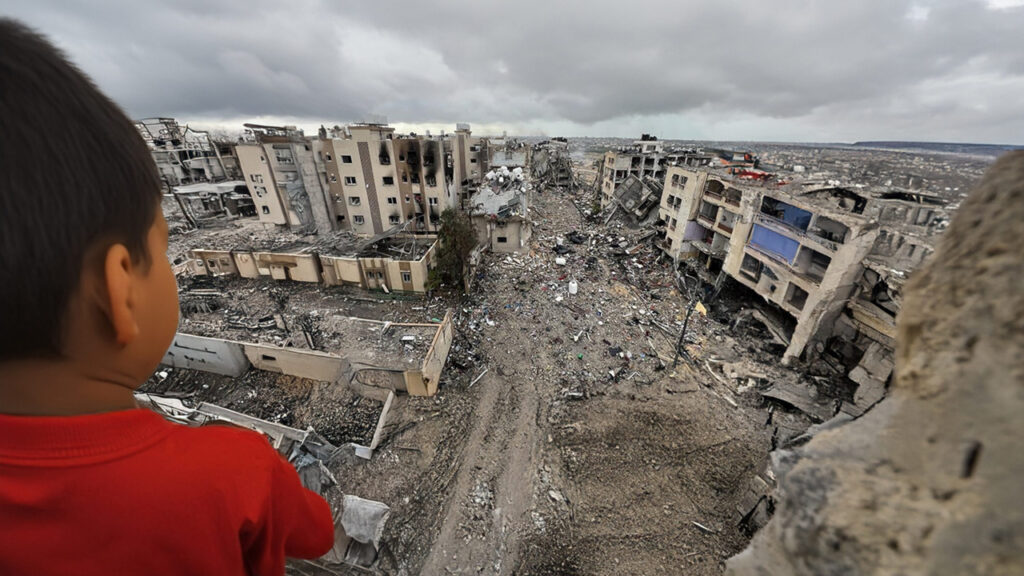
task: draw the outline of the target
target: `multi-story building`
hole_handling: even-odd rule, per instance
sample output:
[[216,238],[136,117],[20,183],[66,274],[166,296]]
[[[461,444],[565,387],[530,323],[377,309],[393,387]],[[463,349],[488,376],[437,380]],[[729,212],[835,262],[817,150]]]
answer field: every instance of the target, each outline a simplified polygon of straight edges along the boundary
[[667,226],[658,246],[675,259],[693,259],[709,276],[724,273],[794,319],[783,361],[787,363],[800,357],[809,363],[823,358],[860,385],[856,406],[862,409],[880,398],[892,368],[892,351],[899,285],[930,251],[934,236],[947,219],[939,200],[893,191],[867,195],[858,190],[809,182],[780,183],[772,179],[735,176],[728,171],[696,170],[670,166],[658,213]]
[[240,178],[240,171],[231,143],[214,142],[208,132],[195,130],[187,126],[183,128],[172,118],[147,118],[136,121],[136,126],[150,150],[161,178],[168,188],[181,185],[202,182],[213,182]]
[[713,157],[695,150],[685,149],[665,149],[664,144],[653,136],[645,134],[630,146],[608,151],[603,158],[599,178],[601,189],[601,205],[603,209],[613,202],[615,189],[631,175],[641,180],[648,178],[663,182],[665,178],[667,168],[671,166],[697,167],[708,165]]
[[470,125],[466,123],[457,123],[451,148],[452,154],[452,163],[456,188],[456,193],[459,199],[466,200],[475,191],[475,187],[481,182],[483,177],[489,171],[489,147],[487,139],[473,136]]
[[336,220],[333,203],[328,201],[317,162],[321,143],[305,137],[302,131],[292,126],[281,127],[246,124],[247,132],[246,141],[236,146],[236,152],[245,180],[257,209],[257,215],[262,222],[285,226],[302,233],[327,233],[334,229]]
[[349,230],[361,235],[376,235],[399,228],[409,232],[437,232],[441,212],[459,206],[459,200],[473,191],[487,170],[487,140],[472,137],[468,125],[460,124],[455,136],[399,135],[382,119],[327,130],[322,128],[318,138],[307,138],[296,128],[247,125],[252,134],[251,142],[237,146],[237,153],[261,220],[302,232],[326,233],[332,230]]

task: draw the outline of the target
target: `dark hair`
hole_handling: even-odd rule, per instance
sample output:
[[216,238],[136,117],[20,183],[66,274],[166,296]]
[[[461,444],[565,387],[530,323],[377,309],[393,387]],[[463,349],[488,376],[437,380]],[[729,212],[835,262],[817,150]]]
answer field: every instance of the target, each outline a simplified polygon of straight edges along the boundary
[[55,47],[41,36],[12,19],[0,18],[0,360],[61,354],[63,322],[72,294],[77,290],[87,251],[103,242],[124,243],[136,260],[149,262],[146,240],[161,198],[160,181],[148,148],[131,120]]

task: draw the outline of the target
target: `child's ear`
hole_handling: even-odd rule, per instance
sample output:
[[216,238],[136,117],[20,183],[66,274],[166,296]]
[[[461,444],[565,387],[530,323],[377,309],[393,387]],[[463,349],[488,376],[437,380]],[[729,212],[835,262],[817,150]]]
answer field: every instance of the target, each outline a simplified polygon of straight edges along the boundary
[[136,317],[136,295],[137,286],[135,281],[134,266],[130,251],[122,244],[114,244],[107,250],[104,261],[104,276],[108,301],[107,313],[118,344],[125,346],[132,342],[139,334],[139,329]]

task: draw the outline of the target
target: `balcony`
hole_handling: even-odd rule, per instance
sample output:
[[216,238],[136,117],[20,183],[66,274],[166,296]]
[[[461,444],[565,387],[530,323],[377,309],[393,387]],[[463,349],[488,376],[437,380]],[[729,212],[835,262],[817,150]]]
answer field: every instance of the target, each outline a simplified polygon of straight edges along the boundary
[[716,224],[716,228],[720,231],[725,233],[729,235],[733,232],[733,227],[721,221]]
[[727,248],[714,249],[711,244],[702,240],[694,240],[690,242],[695,249],[709,256],[716,258],[724,258],[727,254]]
[[697,215],[697,221],[703,225],[707,228],[712,228],[716,225],[714,219],[709,217],[702,214]]

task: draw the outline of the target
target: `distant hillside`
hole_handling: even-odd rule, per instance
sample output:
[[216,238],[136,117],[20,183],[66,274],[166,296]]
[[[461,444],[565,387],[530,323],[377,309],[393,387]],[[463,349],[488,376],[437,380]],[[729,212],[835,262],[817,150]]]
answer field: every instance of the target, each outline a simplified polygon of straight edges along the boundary
[[1012,145],[957,143],[925,142],[881,141],[854,142],[853,146],[869,148],[912,150],[993,156],[997,156],[1012,150],[1023,150],[1024,146]]

